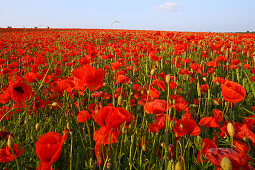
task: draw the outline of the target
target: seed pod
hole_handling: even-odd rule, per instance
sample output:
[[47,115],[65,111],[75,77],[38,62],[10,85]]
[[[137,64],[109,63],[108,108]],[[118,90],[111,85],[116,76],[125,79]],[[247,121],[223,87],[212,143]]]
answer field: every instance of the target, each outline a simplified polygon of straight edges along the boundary
[[10,149],[11,148],[13,147],[15,142],[13,137],[12,137],[10,134],[8,138],[7,145]]
[[228,123],[227,126],[227,132],[228,132],[230,137],[234,137],[235,133],[235,131],[234,127],[232,123]]
[[228,158],[224,157],[225,158],[222,158],[220,165],[223,170],[232,170],[232,164],[230,160]]

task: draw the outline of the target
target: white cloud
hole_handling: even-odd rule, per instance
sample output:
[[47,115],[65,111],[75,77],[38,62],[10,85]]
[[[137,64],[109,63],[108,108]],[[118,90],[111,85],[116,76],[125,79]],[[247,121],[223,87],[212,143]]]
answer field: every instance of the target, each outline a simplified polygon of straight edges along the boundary
[[158,10],[167,11],[181,10],[183,8],[180,8],[178,4],[175,2],[165,2],[164,4],[157,7]]

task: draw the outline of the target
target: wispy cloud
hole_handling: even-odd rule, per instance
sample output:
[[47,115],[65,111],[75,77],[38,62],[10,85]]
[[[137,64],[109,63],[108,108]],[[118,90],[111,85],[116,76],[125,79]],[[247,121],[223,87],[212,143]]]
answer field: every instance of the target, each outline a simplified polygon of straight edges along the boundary
[[158,10],[163,11],[170,11],[181,10],[183,9],[179,6],[180,5],[175,2],[165,2],[164,4],[157,7]]

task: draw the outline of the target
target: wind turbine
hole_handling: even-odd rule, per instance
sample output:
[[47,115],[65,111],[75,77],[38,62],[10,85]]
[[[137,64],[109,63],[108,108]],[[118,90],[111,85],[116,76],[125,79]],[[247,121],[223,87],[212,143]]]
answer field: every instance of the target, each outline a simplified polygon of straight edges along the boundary
[[114,15],[113,22],[110,26],[112,26],[113,24],[114,28],[115,30],[116,28],[116,23],[120,23],[121,22],[117,21],[115,16]]

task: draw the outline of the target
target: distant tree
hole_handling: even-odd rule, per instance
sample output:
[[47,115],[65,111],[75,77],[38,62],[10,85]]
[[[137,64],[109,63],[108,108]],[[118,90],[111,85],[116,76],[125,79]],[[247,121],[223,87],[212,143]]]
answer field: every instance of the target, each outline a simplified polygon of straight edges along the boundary
[[7,28],[12,28],[12,26],[7,26]]
[[248,29],[246,33],[249,33],[249,31]]

